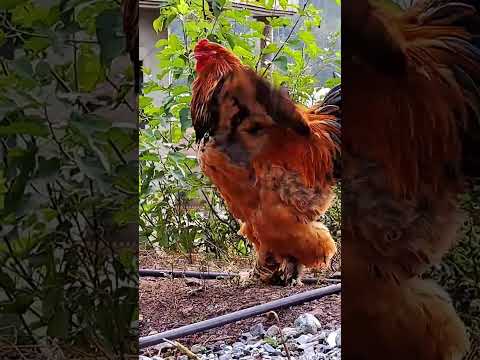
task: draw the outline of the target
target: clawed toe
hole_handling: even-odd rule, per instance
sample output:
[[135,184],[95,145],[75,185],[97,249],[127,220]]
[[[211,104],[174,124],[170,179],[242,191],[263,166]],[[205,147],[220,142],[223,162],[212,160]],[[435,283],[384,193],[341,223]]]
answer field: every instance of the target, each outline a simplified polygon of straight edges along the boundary
[[291,287],[300,287],[304,285],[304,284],[300,278],[293,278],[295,279],[291,279],[291,281],[289,285]]
[[258,277],[253,269],[249,271],[239,272],[239,285],[242,287],[248,287],[254,285],[258,282]]

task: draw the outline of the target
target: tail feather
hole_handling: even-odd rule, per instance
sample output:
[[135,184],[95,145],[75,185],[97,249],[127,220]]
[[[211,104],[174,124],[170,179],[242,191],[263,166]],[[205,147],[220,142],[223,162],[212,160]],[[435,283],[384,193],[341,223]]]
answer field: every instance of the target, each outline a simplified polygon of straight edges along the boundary
[[340,179],[341,175],[341,148],[342,144],[341,137],[341,85],[337,85],[329,91],[321,103],[311,108],[308,115],[310,128],[317,134],[327,134],[335,145],[335,152],[333,155],[333,175],[334,179]]
[[438,2],[431,1],[418,17],[418,24],[439,25],[449,25],[453,24],[457,21],[462,19],[466,16],[472,16],[475,12],[475,8],[467,3],[458,2],[436,1]]
[[329,92],[325,97],[322,103],[323,106],[328,105],[335,105],[340,107],[341,103],[341,85],[337,85],[329,91]]
[[324,120],[312,125],[312,128],[316,128],[323,129],[320,131],[326,131],[335,145],[335,151],[332,157],[333,168],[332,175],[335,181],[341,179],[342,175],[341,145],[341,124],[340,119],[336,120]]

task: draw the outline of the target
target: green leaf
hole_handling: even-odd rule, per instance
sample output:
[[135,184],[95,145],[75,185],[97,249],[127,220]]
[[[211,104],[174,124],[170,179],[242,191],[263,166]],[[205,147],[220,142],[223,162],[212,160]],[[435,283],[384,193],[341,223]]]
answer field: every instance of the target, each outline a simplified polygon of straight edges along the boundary
[[36,66],[35,69],[35,71],[36,75],[42,78],[46,78],[50,76],[51,72],[51,68],[49,64],[45,61],[39,61]]
[[141,96],[139,98],[139,108],[141,109],[145,108],[153,103],[153,99],[151,97]]
[[188,13],[189,7],[185,1],[186,0],[180,0],[176,8],[177,8],[179,13],[183,15],[184,15]]
[[101,133],[107,132],[112,126],[112,123],[108,120],[98,115],[90,114],[81,114],[76,112],[72,112],[70,119],[70,124],[76,128],[82,133],[87,136],[100,132]]
[[60,308],[56,310],[53,316],[48,324],[48,329],[47,334],[54,338],[58,338],[63,339],[67,337],[69,329],[70,316],[66,309],[61,305]]
[[187,131],[185,130],[192,126],[190,116],[190,112],[189,108],[183,108],[180,112],[179,117],[180,115],[180,120],[182,133],[183,132]]
[[27,150],[23,150],[16,148],[9,150],[8,157],[11,166],[16,166],[20,171],[18,175],[14,178],[13,182],[10,186],[9,191],[5,196],[5,208],[7,213],[12,212],[20,208],[28,200],[25,194],[25,188],[31,176],[31,174],[36,165],[35,156],[37,151],[33,148]]
[[94,90],[97,84],[104,79],[102,68],[102,66],[98,57],[97,54],[95,54],[90,46],[81,46],[80,51],[78,62],[78,78],[80,90],[87,92]]
[[48,127],[43,123],[41,119],[32,119],[27,118],[14,122],[8,125],[0,126],[0,136],[17,135],[29,135],[41,137],[47,137],[49,133]]
[[153,28],[158,34],[163,28],[163,19],[159,17],[153,21]]
[[59,158],[57,158],[45,159],[44,157],[40,156],[38,160],[38,170],[37,177],[40,178],[47,178],[58,175],[58,171],[60,170],[61,163]]
[[168,36],[168,43],[170,50],[174,52],[178,51],[182,51],[183,53],[183,43],[177,35],[173,34]]
[[222,17],[228,18],[233,20],[241,24],[246,24],[249,20],[250,15],[251,17],[251,13],[249,10],[245,9],[238,10],[236,9],[228,9],[223,12]]
[[42,51],[49,47],[51,43],[50,39],[45,38],[33,37],[24,42],[24,47],[29,50],[31,50],[35,53],[41,52]]
[[9,113],[15,110],[17,110],[17,106],[15,102],[10,99],[0,97],[0,120],[3,120],[4,116]]
[[4,9],[5,10],[9,10],[21,5],[27,2],[27,0],[0,0],[0,8]]
[[298,33],[299,38],[308,46],[309,45],[312,43],[316,43],[316,39],[312,32],[303,30]]
[[251,52],[240,46],[235,46],[233,50],[234,53],[238,56],[242,58],[248,59],[252,59],[255,57]]
[[144,153],[138,158],[142,161],[145,161],[160,162],[160,158],[157,154],[146,152],[148,153]]
[[248,24],[251,26],[249,27],[257,33],[253,35],[255,36],[263,37],[263,31],[265,27],[265,23],[261,21],[253,21]]
[[122,15],[119,9],[108,10],[101,13],[96,19],[96,30],[97,36],[101,49],[101,57],[103,65],[110,65],[113,59],[114,59],[123,53],[125,48],[125,39],[123,29]]
[[11,277],[6,273],[0,270],[0,287],[1,287],[8,290],[14,290],[15,288],[15,283]]
[[235,42],[235,37],[228,33],[226,34],[225,35],[226,39],[231,49],[233,49],[234,48],[236,43]]
[[107,1],[102,2],[98,1],[86,0],[74,0],[72,1],[79,1],[81,4],[72,4],[75,9],[76,17],[76,21],[80,26],[83,29],[90,35],[95,35],[97,28],[97,20],[99,15],[106,11],[111,10],[116,10],[119,8],[113,2]]
[[42,213],[46,221],[50,221],[56,218],[57,216],[57,211],[53,209],[49,208],[46,208],[42,210]]
[[0,30],[0,47],[4,45],[6,42],[6,35],[4,31],[2,30]]
[[284,71],[287,71],[288,69],[288,58],[284,55],[278,57],[273,61],[278,68]]
[[[57,274],[54,272],[49,272],[49,283],[55,286],[51,286],[45,289],[42,301],[42,311],[45,317],[50,318],[54,315],[57,308],[62,302],[64,298],[64,290],[58,282]],[[48,257],[46,261],[49,261]]]
[[273,43],[272,43],[268,45],[262,50],[262,54],[265,55],[266,55],[277,52],[279,48],[279,46],[277,44]]
[[[4,201],[5,199],[5,194],[6,194],[8,189],[6,185],[6,179],[4,175],[4,173],[2,169],[0,169],[0,210],[3,210],[5,205]],[[1,271],[0,274],[1,276]]]
[[155,45],[156,48],[161,48],[168,45],[168,39],[161,39],[157,41]]
[[190,87],[186,85],[179,85],[172,88],[172,96],[177,96],[181,94],[190,93]]
[[107,173],[111,173],[111,166],[109,161],[107,157],[103,151],[96,145],[92,137],[88,137],[88,142],[91,148],[96,154]]
[[33,75],[33,68],[30,60],[25,57],[20,57],[22,58],[15,59],[14,66],[17,73],[18,74],[22,76],[27,78],[31,78]]
[[77,156],[75,160],[81,172],[87,176],[89,178],[93,180],[101,180],[103,177],[104,172],[102,168],[99,167],[97,163],[89,162],[82,160],[81,158]]
[[34,299],[32,295],[22,294],[18,294],[20,295],[17,295],[13,303],[7,302],[4,303],[0,305],[0,312],[5,313],[10,313],[23,314],[29,309],[31,305],[34,301]]
[[286,27],[291,25],[292,23],[291,19],[290,19],[286,17],[278,17],[274,18],[268,18],[269,20],[270,25],[275,28],[280,27]]
[[336,78],[331,78],[326,81],[325,82],[324,86],[330,88],[332,88],[340,84],[341,82],[341,78],[335,77]]
[[211,2],[212,10],[215,17],[218,17],[221,13],[223,10],[224,5],[225,7],[226,0],[210,0]]

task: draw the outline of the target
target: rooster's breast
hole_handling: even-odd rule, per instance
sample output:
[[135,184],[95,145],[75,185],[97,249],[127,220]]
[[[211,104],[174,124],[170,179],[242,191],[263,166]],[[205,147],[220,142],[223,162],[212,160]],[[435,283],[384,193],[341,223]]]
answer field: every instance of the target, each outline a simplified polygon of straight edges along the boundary
[[239,153],[231,147],[227,147],[220,145],[214,138],[201,142],[198,152],[198,158],[202,171],[212,182],[217,188],[233,216],[243,221],[247,221],[252,211],[257,207],[258,201],[258,193],[255,186],[255,181],[251,167],[246,163],[235,158],[232,153]]

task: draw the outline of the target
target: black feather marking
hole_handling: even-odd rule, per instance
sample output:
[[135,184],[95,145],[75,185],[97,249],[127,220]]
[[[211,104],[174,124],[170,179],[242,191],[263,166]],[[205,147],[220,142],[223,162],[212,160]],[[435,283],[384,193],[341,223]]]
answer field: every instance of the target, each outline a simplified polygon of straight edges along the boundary
[[303,136],[308,136],[310,133],[310,129],[307,123],[303,119],[292,100],[278,89],[275,88],[264,79],[252,71],[249,71],[249,76],[255,85],[256,101],[262,105],[270,117],[278,124],[292,129],[299,134]]
[[233,97],[234,104],[238,107],[239,110],[235,115],[231,122],[231,127],[229,132],[228,139],[231,140],[235,137],[236,131],[238,127],[246,118],[250,116],[250,111],[245,105],[241,104],[237,97]]
[[326,115],[333,114],[339,111],[341,109],[336,105],[324,105],[326,106],[322,106],[316,110],[317,115],[318,114],[322,114]]
[[245,106],[239,102],[238,98],[234,97],[233,98],[234,104],[239,108],[239,112],[235,116],[239,119],[240,123],[246,118],[250,116],[250,110]]
[[200,121],[194,121],[194,128],[196,137],[196,141],[198,144],[207,132],[212,137],[217,129],[219,122],[219,115],[220,101],[219,96],[222,89],[225,83],[231,75],[226,75],[221,78],[216,85],[214,90],[201,116]]
[[325,97],[321,104],[323,106],[329,105],[333,105],[340,106],[341,102],[341,84],[339,84],[331,89]]
[[337,119],[333,120],[322,120],[321,123],[324,123],[331,127],[333,127],[340,131],[341,129],[341,122],[337,120],[339,120],[340,119]]
[[[341,154],[342,148],[342,139],[337,133],[332,131],[327,131],[330,137],[337,146],[337,150],[334,155],[333,164],[333,179],[337,180],[341,179],[343,167]],[[329,125],[327,126],[337,129],[341,135],[341,120],[342,119],[338,118],[334,120],[325,120],[321,122],[327,124]]]
[[338,85],[333,88],[328,93],[315,110],[315,114],[324,115],[330,115],[336,117],[335,121],[330,124],[336,127],[340,130],[341,117],[341,85]]
[[464,3],[453,2],[437,7],[431,8],[423,13],[418,19],[420,24],[445,25],[451,24],[460,19],[471,16],[475,13],[475,8],[471,6]]
[[475,115],[480,120],[480,91],[479,87],[471,77],[471,76],[458,66],[454,65],[453,69],[457,79],[463,86],[466,92],[471,94],[474,99],[470,105],[471,109],[475,114]]

